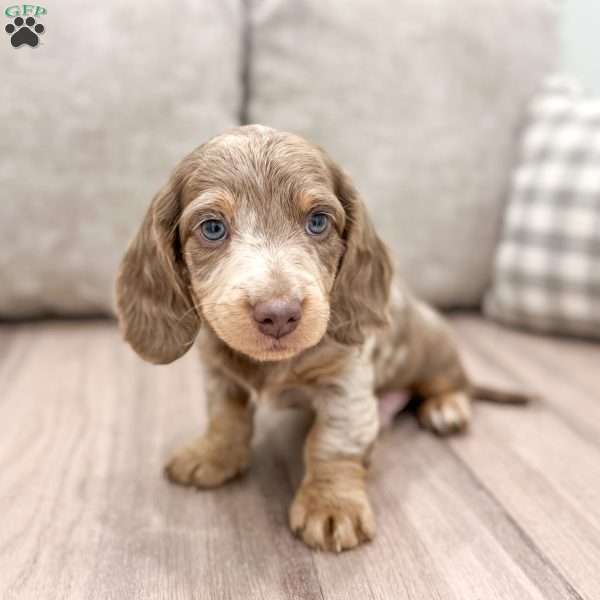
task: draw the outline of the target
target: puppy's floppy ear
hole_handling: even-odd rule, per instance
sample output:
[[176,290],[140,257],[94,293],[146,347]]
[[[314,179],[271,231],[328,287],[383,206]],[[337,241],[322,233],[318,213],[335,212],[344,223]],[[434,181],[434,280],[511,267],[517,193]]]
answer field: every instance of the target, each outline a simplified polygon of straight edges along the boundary
[[363,202],[349,177],[334,162],[327,160],[332,175],[335,192],[346,213],[346,225],[344,233],[346,248],[340,264],[332,292],[329,332],[337,341],[347,344],[356,344],[364,341],[365,330],[372,327],[379,327],[388,323],[388,302],[390,294],[392,271],[392,265],[387,249],[376,233]]
[[189,292],[187,270],[183,262],[181,245],[178,230],[178,221],[181,209],[180,192],[185,175],[180,168],[154,198],[138,232],[130,244],[122,261],[116,284],[116,298],[119,321],[125,338],[141,357],[152,363],[169,363],[183,355],[192,345],[199,329],[200,321]]

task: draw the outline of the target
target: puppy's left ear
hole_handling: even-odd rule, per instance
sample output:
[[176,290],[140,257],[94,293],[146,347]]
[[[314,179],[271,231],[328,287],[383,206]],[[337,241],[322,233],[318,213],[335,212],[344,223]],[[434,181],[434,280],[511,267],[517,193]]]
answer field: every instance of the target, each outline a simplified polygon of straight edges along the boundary
[[346,213],[346,225],[344,233],[346,248],[340,264],[332,292],[331,313],[329,332],[337,341],[347,344],[363,343],[366,329],[384,326],[389,322],[388,310],[392,273],[392,263],[386,247],[377,235],[361,198],[349,177],[336,165],[328,159],[328,165],[333,178],[335,192]]

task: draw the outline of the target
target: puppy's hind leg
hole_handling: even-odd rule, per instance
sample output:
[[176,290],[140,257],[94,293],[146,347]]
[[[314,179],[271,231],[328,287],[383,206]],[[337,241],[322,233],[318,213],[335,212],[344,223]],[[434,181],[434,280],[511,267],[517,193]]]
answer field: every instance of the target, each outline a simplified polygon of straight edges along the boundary
[[417,416],[421,425],[440,435],[464,431],[468,427],[471,417],[471,407],[470,386],[450,329],[439,314],[425,304],[418,302],[412,306],[410,329],[416,362],[411,379],[411,389],[422,400],[417,407]]
[[424,399],[418,408],[417,416],[421,425],[440,435],[444,435],[461,432],[468,428],[471,418],[471,400],[466,390],[450,392],[435,396],[431,396]]
[[417,417],[421,426],[441,435],[446,435],[452,433],[459,433],[466,430],[471,420],[471,404],[470,385],[453,341],[448,335],[444,328],[439,328],[434,351],[430,349],[428,358],[422,366],[420,374],[412,388],[422,400],[417,409]]
[[417,416],[421,425],[440,435],[463,432],[468,428],[471,418],[471,399],[469,387],[460,362],[457,361],[444,375],[435,375],[414,386],[415,391],[422,399],[417,408]]

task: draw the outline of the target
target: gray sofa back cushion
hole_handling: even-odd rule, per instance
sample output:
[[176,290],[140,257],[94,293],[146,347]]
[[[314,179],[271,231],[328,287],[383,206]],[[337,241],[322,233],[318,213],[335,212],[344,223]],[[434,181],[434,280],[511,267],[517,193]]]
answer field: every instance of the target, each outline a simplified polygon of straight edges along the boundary
[[488,281],[519,126],[532,92],[552,64],[557,47],[554,3],[549,0],[337,0],[321,1],[252,0],[251,11],[250,120],[294,131],[321,144],[350,172],[367,201],[378,228],[393,249],[400,268],[416,292],[438,305],[478,305]]
[[48,13],[38,19],[46,28],[38,47],[11,47],[8,35],[0,46],[3,68],[0,116],[0,317],[50,313],[81,313],[106,312],[111,309],[113,281],[118,262],[151,199],[178,160],[198,144],[238,122],[242,92],[239,81],[243,19],[239,0],[183,0],[172,7],[156,0],[141,3],[109,1],[82,4],[73,0],[50,0],[44,3]]

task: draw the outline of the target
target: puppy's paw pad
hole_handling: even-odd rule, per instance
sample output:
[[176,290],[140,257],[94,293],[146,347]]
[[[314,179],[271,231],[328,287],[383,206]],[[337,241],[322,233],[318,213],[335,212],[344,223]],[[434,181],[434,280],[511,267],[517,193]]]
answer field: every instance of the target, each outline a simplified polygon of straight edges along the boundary
[[471,411],[470,400],[468,396],[461,392],[457,392],[444,395],[428,398],[424,400],[418,410],[418,416],[420,424],[438,434],[444,435],[463,431],[467,429],[471,419]]
[[218,487],[241,473],[248,467],[248,452],[229,452],[225,449],[215,447],[205,440],[201,440],[195,446],[184,448],[177,452],[166,465],[165,473],[169,480],[174,483],[201,488],[211,488]]
[[373,538],[375,534],[375,522],[371,507],[365,493],[355,494],[350,498],[338,495],[330,490],[320,497],[320,492],[312,492],[308,486],[303,486],[299,491],[290,509],[289,519],[292,531],[297,535],[309,546],[316,549],[335,552],[351,549]]

